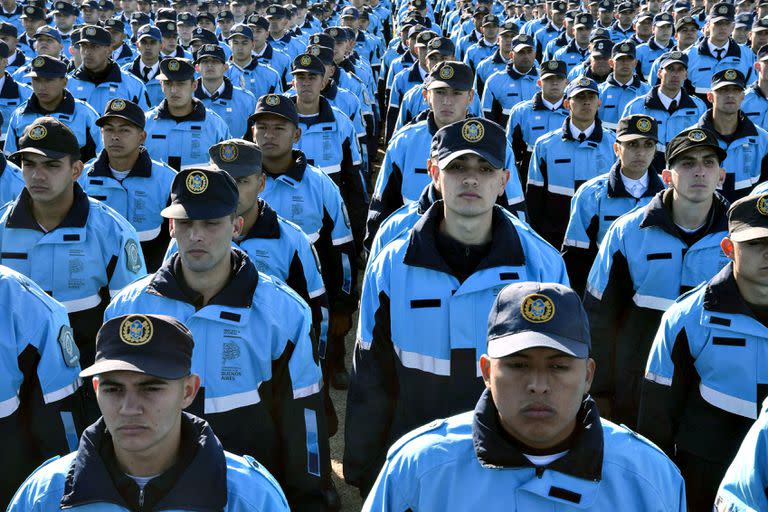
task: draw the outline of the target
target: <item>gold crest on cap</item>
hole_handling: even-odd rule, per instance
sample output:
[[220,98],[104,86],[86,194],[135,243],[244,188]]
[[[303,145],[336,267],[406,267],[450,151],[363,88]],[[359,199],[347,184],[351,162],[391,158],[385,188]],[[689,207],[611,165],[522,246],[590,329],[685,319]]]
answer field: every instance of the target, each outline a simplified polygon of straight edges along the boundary
[[630,46],[627,44],[622,44],[620,50],[624,52],[630,51]]
[[31,129],[29,133],[29,138],[36,141],[45,138],[47,135],[47,128],[41,125],[38,125]]
[[476,143],[480,141],[484,136],[484,126],[480,122],[472,120],[465,123],[462,128],[462,137],[468,142],[472,143]]
[[641,132],[646,133],[650,131],[652,127],[652,124],[650,120],[646,118],[641,118],[637,120],[636,124],[636,128]]
[[143,315],[132,315],[124,319],[120,326],[120,330],[119,335],[121,340],[128,345],[137,346],[144,345],[152,339],[153,333],[153,326],[150,319]]
[[231,162],[238,158],[238,149],[236,145],[230,144],[225,144],[220,147],[220,156],[223,162]]
[[761,195],[758,200],[756,204],[756,208],[759,213],[764,216],[768,216],[768,195]]
[[736,71],[732,69],[728,69],[730,70],[726,70],[724,74],[724,78],[727,80],[732,80],[736,79],[737,75]]
[[265,101],[266,105],[271,106],[273,107],[278,105],[280,102],[280,97],[277,95],[271,94],[273,95],[268,95],[265,99]]
[[25,11],[27,14],[31,14],[35,12],[35,10],[33,6],[30,6],[26,7]]
[[577,85],[582,87],[586,87],[591,85],[591,81],[587,78],[585,77],[581,77],[583,78],[580,78],[577,84]]
[[335,28],[333,28],[329,30],[329,35],[334,38],[338,36],[338,30]]
[[210,44],[206,44],[208,45],[205,45],[205,50],[203,51],[210,52],[215,52],[217,45]]
[[535,323],[544,323],[549,321],[554,317],[555,311],[555,306],[552,300],[547,296],[540,294],[530,294],[523,298],[521,305],[521,313],[524,318],[530,322]]
[[33,67],[38,68],[43,67],[45,64],[45,59],[41,57],[38,57],[33,60],[32,65]]
[[443,80],[447,80],[451,79],[454,75],[454,70],[452,66],[448,65],[446,65],[440,70],[439,74],[439,78]]
[[302,55],[299,60],[299,64],[302,66],[307,66],[311,64],[311,59],[309,55]]
[[694,130],[689,133],[687,137],[690,141],[695,142],[701,142],[705,140],[707,138],[706,133],[701,130]]
[[442,44],[442,41],[439,39],[433,39],[430,43],[430,45],[433,49],[438,48],[440,48]]
[[558,67],[558,62],[556,61],[551,61],[547,63],[547,68],[550,70],[556,70]]
[[172,59],[168,64],[168,69],[169,71],[174,72],[179,71],[180,67],[180,64],[178,60],[174,59]]
[[200,194],[206,191],[209,183],[208,178],[205,174],[199,171],[193,171],[187,176],[186,181],[186,187],[188,191],[194,194]]
[[125,109],[126,108],[126,104],[124,100],[120,99],[116,99],[111,102],[110,109],[113,111],[121,111]]

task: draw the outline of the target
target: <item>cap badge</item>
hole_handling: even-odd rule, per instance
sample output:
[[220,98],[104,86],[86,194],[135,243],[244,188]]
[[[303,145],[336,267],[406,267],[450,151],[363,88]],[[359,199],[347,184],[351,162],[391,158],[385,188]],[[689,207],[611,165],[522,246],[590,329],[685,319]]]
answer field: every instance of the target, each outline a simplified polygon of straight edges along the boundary
[[199,171],[194,171],[189,174],[186,179],[186,186],[188,191],[194,194],[200,194],[204,192],[208,187],[208,177],[203,173]]
[[768,195],[763,195],[759,197],[756,205],[757,211],[762,215],[768,217]]
[[238,158],[238,150],[236,145],[230,144],[226,144],[220,147],[220,155],[221,159],[225,162],[231,162]]
[[299,62],[301,66],[309,66],[311,63],[311,59],[309,55],[305,55],[301,57],[300,56]]
[[90,27],[86,29],[86,35],[89,36],[94,36],[96,33],[96,29],[92,27]]
[[151,340],[153,333],[153,327],[150,319],[143,315],[132,315],[123,320],[120,326],[120,337],[123,342],[129,345],[138,346],[145,344]]
[[732,69],[728,69],[730,70],[726,70],[724,74],[724,78],[727,80],[732,80],[736,79],[737,75],[736,71]]
[[36,68],[40,68],[44,66],[45,64],[45,59],[41,57],[38,57],[33,60],[32,65],[32,66]]
[[174,59],[168,63],[168,70],[172,72],[174,72],[179,71],[180,67],[180,62]]
[[45,138],[47,135],[47,130],[43,125],[39,125],[31,129],[29,133],[29,138],[36,141]]
[[320,55],[320,48],[318,47],[311,47],[313,48],[309,48],[309,54],[317,57],[318,56]]
[[683,58],[682,57],[682,53],[680,52],[673,52],[668,55],[669,60],[670,59],[675,59],[675,60]]
[[652,124],[650,120],[646,118],[642,118],[636,121],[636,128],[641,132],[646,133],[650,131],[652,127]]
[[547,68],[550,70],[556,70],[558,67],[558,62],[556,61],[551,61],[547,63]]
[[462,130],[462,137],[468,142],[472,143],[476,143],[480,141],[484,136],[484,128],[482,124],[476,121],[468,121],[463,125]]
[[727,14],[728,12],[728,7],[724,5],[723,5],[718,8],[718,13],[721,14]]
[[628,44],[622,44],[620,50],[624,52],[630,51],[630,48]]
[[704,141],[707,137],[707,135],[701,130],[694,130],[689,133],[687,137],[690,141],[695,142],[700,142]]
[[124,100],[120,99],[116,99],[111,102],[110,110],[115,111],[121,111],[125,109],[126,105]]
[[442,44],[442,41],[439,39],[434,39],[431,43],[431,45],[430,45],[433,49],[436,48],[440,48]]
[[266,106],[267,105],[273,107],[278,105],[280,103],[280,99],[278,95],[267,95],[265,99]]
[[334,38],[338,36],[338,30],[334,28],[333,28],[329,30],[329,35]]
[[591,81],[587,78],[585,77],[581,77],[577,83],[578,86],[582,87],[586,87],[591,85]]
[[521,305],[521,312],[524,318],[530,322],[535,323],[544,323],[550,321],[554,316],[555,310],[555,306],[552,300],[547,296],[539,294],[532,294],[523,298]]
[[30,6],[25,8],[25,12],[28,14],[32,14],[36,11],[35,10],[33,6]]
[[454,77],[454,70],[451,65],[446,65],[440,70],[439,74],[439,78],[443,80],[448,80]]

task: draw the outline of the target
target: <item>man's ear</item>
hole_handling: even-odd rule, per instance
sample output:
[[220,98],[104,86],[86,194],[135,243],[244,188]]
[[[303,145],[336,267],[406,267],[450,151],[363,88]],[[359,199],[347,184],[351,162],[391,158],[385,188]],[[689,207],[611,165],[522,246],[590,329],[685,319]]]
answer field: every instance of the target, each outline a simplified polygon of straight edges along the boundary
[[665,169],[663,170],[662,171],[662,180],[667,187],[670,187],[672,183],[671,177],[672,173],[670,169]]
[[720,245],[723,252],[729,259],[733,260],[734,258],[735,247],[733,241],[728,237],[724,237],[721,241]]
[[482,375],[483,380],[487,389],[491,388],[490,374],[491,359],[487,354],[483,354],[480,359],[480,367]]

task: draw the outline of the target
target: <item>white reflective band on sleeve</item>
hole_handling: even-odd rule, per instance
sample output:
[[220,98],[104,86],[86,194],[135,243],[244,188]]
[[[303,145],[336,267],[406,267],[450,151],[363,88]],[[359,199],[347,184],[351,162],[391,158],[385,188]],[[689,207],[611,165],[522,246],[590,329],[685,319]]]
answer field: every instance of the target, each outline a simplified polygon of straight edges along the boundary
[[81,384],[81,380],[78,378],[76,381],[63,388],[48,393],[43,396],[44,402],[47,404],[55,402],[64,398],[72,394],[79,388]]
[[526,145],[526,147],[527,151],[532,153],[534,149],[534,146],[530,145]]
[[752,187],[759,179],[759,177],[753,177],[755,178],[750,178],[743,180],[742,180],[735,182],[734,187],[737,190],[748,188]]
[[161,230],[161,226],[157,226],[159,227],[149,230],[137,232],[140,241],[149,241],[154,239],[160,234]]
[[647,380],[655,382],[662,385],[668,386],[672,386],[672,379],[655,374],[651,372],[647,372],[645,376]]
[[660,152],[665,152],[666,148],[666,145],[661,143],[657,143],[656,146],[656,150]]
[[707,87],[696,87],[695,86],[694,91],[696,94],[705,94],[709,92],[711,88]]
[[510,113],[512,109],[511,106],[510,108],[506,108],[502,109],[502,112],[503,114],[508,116]]
[[560,195],[564,195],[572,197],[575,192],[573,188],[566,187],[549,184],[547,188],[552,193]]
[[0,402],[0,418],[8,417],[16,411],[20,403],[20,402],[17,396],[15,396],[7,400]]
[[573,239],[567,239],[566,237],[563,244],[566,246],[570,246],[578,248],[587,249],[588,249],[590,245],[589,242],[585,242]]
[[593,287],[588,284],[586,287],[587,292],[598,300],[601,300],[603,295],[602,291],[600,291]]
[[604,121],[602,121],[602,125],[603,127],[611,130],[614,131],[617,129],[618,124]]
[[524,202],[525,201],[525,197],[521,195],[521,196],[512,197],[508,199],[508,205],[519,204]]
[[322,381],[302,388],[294,389],[293,394],[294,399],[297,399],[313,395],[318,393],[322,387]]
[[102,300],[98,294],[87,297],[81,299],[77,299],[69,301],[60,301],[66,308],[69,313],[72,313],[86,310],[98,306]]
[[403,197],[403,201],[404,205],[406,205],[411,204],[415,202],[415,200]]
[[324,294],[326,291],[324,287],[322,287],[316,290],[312,291],[311,290],[308,294],[310,299],[313,299]]
[[356,341],[362,350],[370,350],[372,342],[370,341],[363,341],[363,340],[359,338],[358,337]]
[[528,181],[528,185],[532,185],[531,184],[538,186],[543,186],[544,182],[529,178]]
[[324,173],[329,174],[333,174],[341,171],[341,167],[339,163],[336,165],[320,167],[319,167]]
[[757,419],[757,408],[756,403],[745,400],[728,395],[715,390],[701,383],[700,386],[700,391],[702,398],[712,405],[728,412],[752,419]]
[[332,244],[335,246],[341,245],[345,243],[349,242],[353,240],[353,235],[349,235],[344,237],[332,240]]
[[219,413],[224,412],[238,408],[260,403],[260,397],[258,389],[250,391],[222,397],[210,398],[206,398],[204,404],[204,413]]
[[394,349],[402,364],[408,368],[416,369],[437,375],[449,376],[451,364],[450,360],[436,358],[418,353],[405,351],[395,345]]
[[314,244],[319,238],[319,236],[320,238],[319,231],[318,232],[310,234],[307,235],[310,240],[310,242]]
[[635,294],[633,301],[637,306],[661,311],[665,311],[674,303],[674,299],[669,299],[645,295]]

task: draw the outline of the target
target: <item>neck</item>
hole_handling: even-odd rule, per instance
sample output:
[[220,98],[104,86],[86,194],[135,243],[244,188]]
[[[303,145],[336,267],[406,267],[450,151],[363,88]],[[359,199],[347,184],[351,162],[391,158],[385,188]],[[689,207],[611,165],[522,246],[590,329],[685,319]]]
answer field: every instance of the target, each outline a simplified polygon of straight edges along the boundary
[[643,177],[646,173],[648,169],[642,169],[644,170],[637,171],[626,169],[622,165],[621,169],[621,173],[628,178],[633,180],[637,180]]
[[662,41],[658,39],[658,38],[654,36],[654,40],[657,45],[663,48],[668,44],[668,41]]
[[64,95],[63,90],[62,93],[55,99],[51,101],[45,102],[38,97],[38,102],[41,108],[46,111],[51,112],[55,111],[56,109],[61,103],[63,101]]
[[726,135],[731,135],[737,131],[739,118],[738,113],[732,113],[724,114],[718,113],[713,116],[713,124],[715,129],[719,134]]
[[208,92],[213,92],[217,91],[224,81],[222,77],[218,77],[213,79],[203,79],[203,85]]
[[693,203],[685,199],[675,191],[673,192],[672,211],[673,221],[678,225],[688,229],[696,229],[703,225],[706,221],[715,196],[710,196],[706,201],[699,203]]
[[133,152],[128,155],[121,157],[117,157],[109,156],[109,166],[113,169],[117,171],[127,171],[132,170],[138,158],[140,153],[140,149],[136,148]]
[[680,89],[678,88],[670,88],[666,87],[663,85],[661,85],[660,90],[663,94],[669,98],[670,98],[674,99],[680,91]]
[[115,455],[119,468],[127,474],[139,477],[147,477],[159,475],[168,470],[175,462],[180,451],[181,437],[181,432],[180,425],[177,425],[173,433],[167,434],[171,439],[166,439],[162,447],[154,446],[150,454],[149,451],[139,452],[130,452],[121,450],[116,444],[113,444]]
[[625,76],[616,75],[614,72],[614,79],[619,83],[623,85],[629,84],[628,83],[632,81],[633,75],[632,74],[624,75]]
[[579,130],[584,131],[588,128],[594,123],[594,119],[588,120],[588,121],[577,119],[572,117],[571,120],[572,122]]
[[36,221],[45,229],[49,231],[59,226],[72,207],[74,202],[74,189],[71,185],[63,194],[49,202],[31,201],[31,205],[32,213]]
[[768,305],[768,289],[766,286],[754,283],[747,279],[741,279],[741,277],[734,267],[734,277],[740,294],[745,301],[750,304],[764,306]]
[[171,115],[178,118],[188,116],[193,110],[193,102],[191,101],[182,107],[176,107],[172,106],[166,102],[166,104]]
[[492,208],[480,216],[465,217],[456,215],[444,204],[444,219],[440,224],[439,229],[443,233],[465,245],[480,245],[491,241],[492,227]]
[[146,66],[149,67],[153,67],[159,60],[159,56],[155,57],[154,55],[151,60],[147,60],[143,57],[141,57],[141,63]]
[[276,40],[281,38],[284,36],[285,32],[286,31],[270,31],[270,35]]
[[108,66],[110,61],[106,60],[97,68],[91,68],[87,69],[92,73],[96,73],[96,74],[104,72],[107,68]]
[[260,53],[266,46],[266,39],[262,44],[258,46],[254,46],[254,50],[256,53]]
[[304,115],[313,115],[319,113],[320,107],[320,98],[319,96],[312,101],[308,102],[304,102],[299,98],[297,102],[297,110],[299,114]]
[[716,47],[721,48],[727,45],[728,39],[722,40],[717,41],[713,39],[710,39],[710,42]]
[[235,57],[233,57],[233,62],[238,66],[241,68],[244,68],[251,64],[251,63],[253,59],[251,55],[247,55],[244,59],[238,59]]
[[562,95],[558,96],[548,96],[543,93],[542,94],[542,98],[552,104],[556,104],[561,101],[562,97]]
[[238,213],[244,220],[243,229],[242,227],[241,234],[244,236],[249,232],[258,220],[260,216],[259,205],[258,199],[247,211]]
[[230,279],[232,267],[230,252],[213,268],[202,272],[195,272],[187,268],[182,263],[181,268],[182,275],[185,281],[190,288],[203,296],[203,305],[205,305],[226,286]]
[[[271,158],[263,157],[263,168],[269,173],[273,175],[281,175],[288,171],[294,164],[293,152],[291,150],[282,156]],[[245,228],[242,232],[246,232]]]

